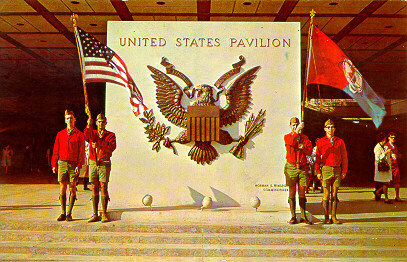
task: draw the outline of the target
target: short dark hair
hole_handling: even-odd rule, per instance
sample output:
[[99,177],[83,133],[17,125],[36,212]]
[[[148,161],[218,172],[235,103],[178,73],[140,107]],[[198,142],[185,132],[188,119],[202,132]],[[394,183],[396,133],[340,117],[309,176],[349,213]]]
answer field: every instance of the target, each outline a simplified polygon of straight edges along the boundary
[[381,142],[384,138],[387,138],[387,134],[385,132],[381,132],[377,134],[377,142]]
[[66,116],[67,115],[71,115],[75,117],[74,112],[68,109],[66,109],[64,115]]
[[392,136],[396,136],[396,133],[394,132],[389,132],[388,137]]

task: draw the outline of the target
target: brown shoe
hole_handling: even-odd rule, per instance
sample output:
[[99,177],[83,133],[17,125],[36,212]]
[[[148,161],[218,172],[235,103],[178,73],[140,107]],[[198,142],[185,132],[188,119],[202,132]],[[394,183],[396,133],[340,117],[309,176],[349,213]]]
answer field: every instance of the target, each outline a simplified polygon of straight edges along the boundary
[[88,220],[89,224],[91,222],[95,222],[100,221],[100,217],[96,215],[94,215]]
[[323,224],[332,224],[333,223],[332,220],[329,219],[329,217],[326,217],[323,222]]
[[296,218],[297,217],[292,217],[288,223],[291,224],[297,224],[298,222]]
[[72,216],[73,215],[67,215],[66,217],[66,221],[73,221]]
[[305,223],[309,225],[310,225],[314,224],[306,218],[300,218],[300,223]]
[[375,191],[373,192],[375,201],[380,201],[381,199],[381,195],[376,192],[378,191]]
[[104,223],[109,222],[109,220],[106,214],[102,214],[101,218],[101,222]]
[[324,219],[323,224],[332,224],[332,221],[329,219]]
[[65,214],[61,214],[57,219],[57,221],[65,221],[66,219],[66,215]]

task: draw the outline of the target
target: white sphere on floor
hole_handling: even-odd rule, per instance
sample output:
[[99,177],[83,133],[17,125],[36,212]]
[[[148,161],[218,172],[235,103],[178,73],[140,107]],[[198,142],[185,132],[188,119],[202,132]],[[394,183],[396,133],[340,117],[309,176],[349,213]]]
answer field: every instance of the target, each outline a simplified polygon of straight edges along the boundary
[[250,204],[252,207],[257,209],[260,205],[261,203],[260,199],[256,196],[254,198],[253,196],[250,200]]
[[144,196],[142,200],[143,205],[147,206],[151,206],[153,199],[151,195],[148,194]]
[[207,196],[203,198],[202,203],[202,207],[200,208],[211,208],[212,206],[212,204],[213,202],[211,197],[210,197]]

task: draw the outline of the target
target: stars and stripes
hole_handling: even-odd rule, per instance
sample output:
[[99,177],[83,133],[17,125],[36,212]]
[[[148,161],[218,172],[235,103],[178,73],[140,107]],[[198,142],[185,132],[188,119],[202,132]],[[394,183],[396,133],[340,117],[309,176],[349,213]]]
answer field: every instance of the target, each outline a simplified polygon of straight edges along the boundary
[[108,82],[120,85],[127,88],[130,94],[130,103],[133,109],[133,113],[137,116],[148,108],[143,103],[143,98],[135,83],[129,73],[125,63],[115,52],[79,27],[75,27],[79,51],[81,58],[81,63],[84,80],[87,82]]

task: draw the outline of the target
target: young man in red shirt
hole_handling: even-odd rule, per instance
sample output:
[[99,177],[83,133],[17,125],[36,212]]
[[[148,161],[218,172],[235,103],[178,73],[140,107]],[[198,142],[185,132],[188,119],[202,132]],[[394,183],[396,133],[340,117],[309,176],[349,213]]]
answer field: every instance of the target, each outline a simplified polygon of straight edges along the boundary
[[309,167],[306,156],[312,154],[312,144],[306,135],[300,133],[304,127],[304,123],[299,124],[299,119],[295,117],[290,119],[290,126],[291,132],[285,135],[284,138],[286,150],[286,163],[284,169],[286,179],[286,183],[289,188],[289,197],[288,201],[290,208],[291,215],[290,224],[296,224],[297,222],[295,211],[296,204],[295,197],[297,189],[296,188],[298,183],[298,187],[299,204],[301,211],[300,223],[312,224],[313,223],[306,218],[306,200],[305,193],[308,182],[307,172]]
[[89,178],[92,185],[93,216],[87,222],[95,222],[100,220],[98,215],[99,193],[99,188],[102,195],[101,197],[102,211],[101,222],[108,222],[109,220],[107,216],[107,207],[109,199],[108,187],[109,177],[110,179],[111,164],[110,157],[112,156],[112,152],[116,149],[116,138],[114,133],[106,130],[107,119],[103,114],[99,114],[96,119],[97,130],[93,130],[92,123],[92,119],[88,119],[88,126],[84,129],[85,136],[85,140],[89,142]]
[[[51,162],[53,173],[58,174],[58,180],[60,184],[60,194],[59,198],[61,204],[62,214],[58,217],[57,221],[72,221],[72,211],[76,198],[76,184],[78,181],[79,173],[84,161],[84,138],[83,133],[78,130],[75,126],[76,119],[72,111],[66,110],[65,113],[65,121],[67,128],[59,132],[56,137],[53,150],[53,154]],[[68,182],[69,184],[70,192],[68,212],[66,214],[66,193]]]
[[[341,181],[346,177],[348,166],[348,162],[347,153],[344,141],[334,135],[336,129],[333,121],[329,119],[325,123],[324,129],[326,133],[326,136],[318,140],[317,144],[315,168],[317,172],[318,179],[322,179],[323,193],[323,206],[325,218],[323,224],[342,224],[336,217],[336,212],[338,201],[337,196]],[[329,199],[331,192],[331,187],[332,185],[331,214],[331,219],[330,221],[328,211],[329,209]]]

